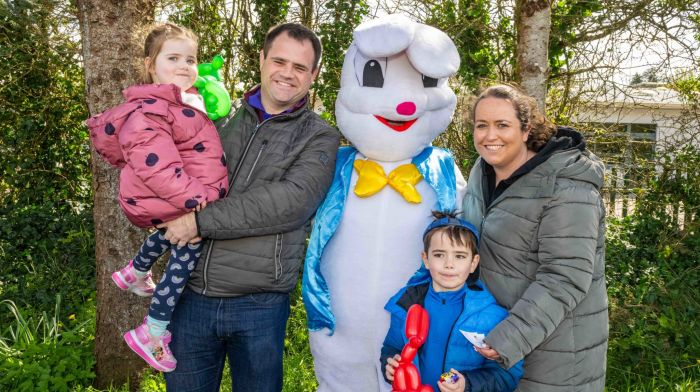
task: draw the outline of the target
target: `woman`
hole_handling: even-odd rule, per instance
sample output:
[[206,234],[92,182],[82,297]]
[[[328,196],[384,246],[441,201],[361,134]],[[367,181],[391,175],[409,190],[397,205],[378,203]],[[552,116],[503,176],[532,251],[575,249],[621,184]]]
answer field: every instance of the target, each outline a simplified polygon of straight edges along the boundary
[[500,304],[509,310],[509,316],[495,327],[485,339],[487,346],[476,350],[486,357],[497,361],[507,369],[525,357],[525,374],[518,387],[519,391],[555,392],[564,391],[604,391],[608,325],[604,261],[605,211],[599,191],[603,183],[604,164],[585,149],[585,142],[579,133],[570,128],[556,127],[545,119],[534,100],[515,87],[500,85],[487,88],[474,102],[470,113],[474,124],[474,144],[480,157],[471,171],[463,207],[465,218],[480,228],[481,278]]

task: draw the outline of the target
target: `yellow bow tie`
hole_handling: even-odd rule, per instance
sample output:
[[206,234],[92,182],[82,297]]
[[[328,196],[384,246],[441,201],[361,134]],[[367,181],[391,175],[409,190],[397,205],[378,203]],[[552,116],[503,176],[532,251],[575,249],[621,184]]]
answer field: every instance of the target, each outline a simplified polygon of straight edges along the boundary
[[415,186],[421,181],[423,177],[414,164],[411,163],[402,165],[394,169],[387,177],[382,167],[377,162],[366,160],[355,160],[353,165],[358,174],[358,180],[354,189],[354,193],[359,197],[365,198],[374,195],[382,189],[388,184],[400,194],[403,196],[406,201],[417,204],[421,202],[421,197]]

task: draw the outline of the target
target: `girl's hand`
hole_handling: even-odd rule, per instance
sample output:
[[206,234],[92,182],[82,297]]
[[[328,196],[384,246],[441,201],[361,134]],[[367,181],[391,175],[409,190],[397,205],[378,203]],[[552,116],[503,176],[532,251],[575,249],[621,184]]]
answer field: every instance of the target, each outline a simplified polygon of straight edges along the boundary
[[206,200],[202,202],[195,207],[195,210],[198,212],[205,208],[207,206],[207,202]]
[[456,383],[438,382],[438,387],[440,392],[464,392],[466,387],[466,381],[464,376],[460,373],[454,369],[451,369],[451,372],[455,373],[458,377],[458,381]]
[[401,355],[395,354],[393,358],[391,357],[387,359],[387,364],[385,367],[385,373],[386,377],[388,380],[393,382],[396,369],[399,366],[400,356]]
[[476,351],[483,356],[488,359],[493,360],[499,360],[500,356],[497,351],[493,349],[488,345],[484,343],[484,347],[482,348],[481,348],[474,346],[475,351]]

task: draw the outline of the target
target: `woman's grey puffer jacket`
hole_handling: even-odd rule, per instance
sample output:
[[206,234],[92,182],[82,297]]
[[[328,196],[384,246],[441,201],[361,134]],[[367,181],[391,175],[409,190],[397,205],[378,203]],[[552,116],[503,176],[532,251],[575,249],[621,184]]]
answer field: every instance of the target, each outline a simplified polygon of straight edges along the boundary
[[525,372],[517,390],[544,392],[584,391],[599,392],[604,391],[608,332],[607,296],[604,269],[605,212],[599,190],[603,183],[604,164],[593,155],[576,148],[568,148],[554,153],[545,161],[510,185],[486,210],[483,201],[482,160],[478,160],[471,171],[463,207],[465,218],[480,228],[481,278],[500,304],[509,310],[509,316],[488,334],[486,342],[500,354],[503,366],[508,368],[525,357]]

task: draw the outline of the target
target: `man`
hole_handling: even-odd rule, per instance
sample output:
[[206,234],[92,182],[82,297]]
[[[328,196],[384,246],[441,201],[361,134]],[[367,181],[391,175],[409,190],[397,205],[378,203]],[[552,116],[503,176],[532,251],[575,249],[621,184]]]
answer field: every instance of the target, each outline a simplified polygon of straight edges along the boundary
[[282,391],[282,362],[285,330],[289,312],[289,293],[295,286],[304,249],[309,220],[324,197],[333,175],[340,134],[306,107],[310,85],[318,74],[321,49],[319,39],[305,26],[289,23],[274,27],[268,32],[260,58],[261,84],[245,94],[243,106],[218,127],[227,159],[230,181],[228,195],[197,213],[191,213],[163,225],[167,229],[166,238],[181,245],[203,238],[207,241],[187,287],[176,307],[170,328],[173,336],[170,346],[178,362],[175,371],[166,374],[167,390],[172,391],[219,391],[225,356],[229,358],[233,391]]

